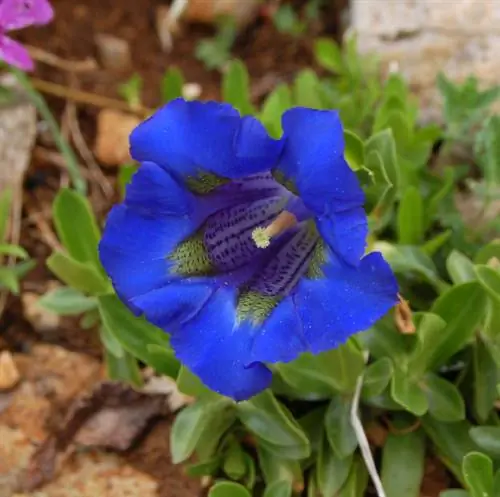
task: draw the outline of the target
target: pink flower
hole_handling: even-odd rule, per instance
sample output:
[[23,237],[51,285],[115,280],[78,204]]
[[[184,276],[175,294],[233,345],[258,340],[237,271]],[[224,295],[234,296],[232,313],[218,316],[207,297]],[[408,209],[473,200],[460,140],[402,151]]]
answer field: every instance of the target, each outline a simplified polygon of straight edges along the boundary
[[8,64],[12,65],[24,70],[33,70],[33,62],[28,52],[21,44],[6,36],[6,32],[23,28],[32,25],[41,25],[46,24],[52,20],[53,16],[53,10],[48,0],[0,0],[0,58]]

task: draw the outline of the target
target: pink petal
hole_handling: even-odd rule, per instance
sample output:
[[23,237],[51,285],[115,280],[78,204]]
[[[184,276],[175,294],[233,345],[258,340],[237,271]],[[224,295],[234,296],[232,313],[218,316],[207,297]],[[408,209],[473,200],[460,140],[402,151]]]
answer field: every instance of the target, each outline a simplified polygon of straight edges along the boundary
[[33,62],[27,50],[19,43],[6,36],[2,36],[0,39],[0,59],[4,60],[7,64],[15,66],[23,70],[30,71],[34,68]]
[[2,0],[0,3],[0,25],[5,31],[16,29],[20,29],[30,25],[37,25],[46,24],[52,20],[54,13],[51,5],[48,0]]

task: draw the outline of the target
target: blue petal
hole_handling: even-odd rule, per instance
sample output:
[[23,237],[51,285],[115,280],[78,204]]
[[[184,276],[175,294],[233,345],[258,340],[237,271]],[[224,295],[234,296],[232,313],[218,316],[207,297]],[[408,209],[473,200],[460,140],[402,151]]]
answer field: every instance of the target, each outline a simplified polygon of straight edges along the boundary
[[118,294],[126,302],[133,298],[165,285],[170,278],[169,273],[170,263],[167,257],[179,243],[195,231],[204,218],[195,204],[194,197],[186,190],[181,188],[168,173],[155,164],[145,163],[134,176],[128,188],[125,203],[114,207],[108,217],[99,247],[100,259]]
[[238,326],[236,316],[236,290],[231,288],[221,288],[215,292],[208,302],[193,319],[184,324],[182,328],[172,333],[171,342],[177,357],[210,388],[219,393],[230,397],[238,401],[248,399],[268,387],[272,378],[271,372],[263,365],[259,363],[248,365],[252,336],[250,330]]
[[194,317],[208,301],[214,291],[214,287],[207,278],[199,278],[195,279],[181,279],[169,283],[164,287],[153,290],[146,294],[133,298],[130,302],[132,306],[140,311],[153,324],[169,332],[180,326]]
[[340,256],[349,264],[357,266],[365,251],[368,232],[368,224],[366,214],[362,206],[351,210],[336,213],[326,216],[317,218],[316,223],[320,233],[333,251]]
[[337,111],[323,111],[300,108],[295,108],[285,112],[282,121],[284,131],[285,145],[277,168],[286,178],[292,181],[305,205],[319,219],[318,226],[327,243],[350,264],[356,265],[364,252],[367,229],[366,215],[360,209],[364,202],[364,195],[357,178],[343,157],[344,147],[343,129]]
[[254,338],[250,357],[250,361],[267,362],[271,363],[282,362],[288,362],[297,358],[299,354],[308,350],[308,345],[303,334],[302,324],[291,296],[283,300],[279,304],[258,330],[254,334]]
[[298,285],[294,299],[303,327],[305,337],[313,354],[334,348],[342,344],[354,333],[365,330],[386,314],[398,301],[398,286],[392,271],[380,253],[371,253],[362,259],[360,265],[355,268],[334,260],[323,267],[325,278],[313,280],[303,279]]
[[228,178],[239,178],[269,169],[273,166],[282,149],[282,141],[271,139],[262,124],[252,117],[241,118],[237,111],[229,105],[212,102],[187,102],[181,99],[176,99],[159,110],[151,117],[138,126],[132,133],[130,138],[132,158],[141,161],[151,161],[157,163],[183,178],[197,175],[203,170]]

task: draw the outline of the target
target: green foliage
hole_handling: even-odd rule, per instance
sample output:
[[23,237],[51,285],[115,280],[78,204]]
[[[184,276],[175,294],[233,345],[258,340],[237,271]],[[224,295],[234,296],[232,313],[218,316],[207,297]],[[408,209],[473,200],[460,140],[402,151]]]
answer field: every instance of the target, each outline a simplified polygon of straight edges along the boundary
[[[382,78],[375,58],[358,54],[355,37],[346,41],[344,48],[327,39],[317,40],[313,49],[324,76],[305,68],[290,84],[280,83],[259,105],[251,99],[249,74],[240,60],[228,64],[235,26],[223,21],[215,38],[198,46],[198,55],[211,67],[223,68],[222,97],[245,115],[257,115],[274,138],[282,135],[281,116],[295,105],[338,110],[345,126],[346,159],[365,191],[370,228],[369,250],[380,250],[398,277],[401,295],[410,303],[415,334],[401,334],[394,311],[338,348],[315,356],[307,353],[290,363],[273,365],[272,388],[247,401],[236,403],[208,389],[190,370],[177,362],[166,334],[142,319],[133,316],[117,297],[100,264],[97,252],[101,229],[88,201],[76,191],[61,190],[54,203],[54,226],[64,249],[49,256],[48,267],[67,285],[42,297],[40,305],[61,315],[82,315],[82,326],[97,328],[103,344],[109,376],[141,385],[139,361],[176,380],[179,390],[195,400],[177,415],[172,431],[171,454],[175,462],[187,464],[187,474],[215,478],[209,496],[320,497],[360,497],[365,496],[369,478],[361,450],[365,443],[353,427],[353,400],[360,394],[359,416],[362,422],[390,420],[393,427],[376,460],[387,496],[419,496],[427,456],[440,459],[454,477],[453,488],[440,494],[444,497],[493,497],[500,494],[500,421],[495,407],[500,395],[500,241],[466,225],[455,207],[458,180],[487,206],[497,198],[500,179],[500,128],[498,116],[489,116],[489,107],[498,95],[498,89],[480,91],[472,78],[458,87],[442,76],[437,83],[444,97],[445,128],[421,125],[418,106],[401,74]],[[466,148],[472,162],[465,168],[448,161],[445,168],[428,166],[455,145]],[[183,77],[176,69],[169,69],[162,84],[162,97],[165,102],[182,95]],[[284,4],[279,23],[293,33],[300,18]],[[119,184],[122,195],[137,165],[121,168]],[[19,249],[0,244],[0,252],[23,256]],[[475,183],[461,181],[472,167],[475,172]],[[0,214],[6,209],[0,198]]]
[[137,108],[141,106],[142,98],[141,94],[143,86],[143,80],[141,76],[137,73],[129,78],[129,80],[123,83],[119,86],[118,91],[120,95],[128,104],[132,109]]
[[217,31],[213,38],[204,39],[199,42],[196,47],[195,54],[196,58],[203,62],[207,69],[222,69],[231,58],[231,49],[236,38],[237,31],[236,24],[233,18],[229,16],[220,16],[217,20],[216,27]]

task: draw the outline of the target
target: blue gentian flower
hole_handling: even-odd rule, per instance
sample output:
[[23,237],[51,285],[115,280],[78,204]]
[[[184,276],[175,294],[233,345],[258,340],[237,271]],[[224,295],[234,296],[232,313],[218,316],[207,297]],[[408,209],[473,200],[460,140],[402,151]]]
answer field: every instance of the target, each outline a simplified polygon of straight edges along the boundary
[[266,364],[293,360],[303,352],[319,353],[341,345],[354,333],[367,329],[398,302],[395,276],[379,252],[366,255],[367,219],[363,208],[364,196],[356,176],[343,158],[344,146],[342,125],[337,112],[295,108],[286,112],[282,118],[283,137],[274,141],[254,117],[242,117],[229,104],[190,102],[178,99],[167,104],[131,133],[131,156],[142,164],[127,189],[125,201],[111,210],[100,245],[100,257],[119,297],[131,310],[170,334],[175,355],[211,389],[237,400],[247,399],[269,386],[272,375]]

